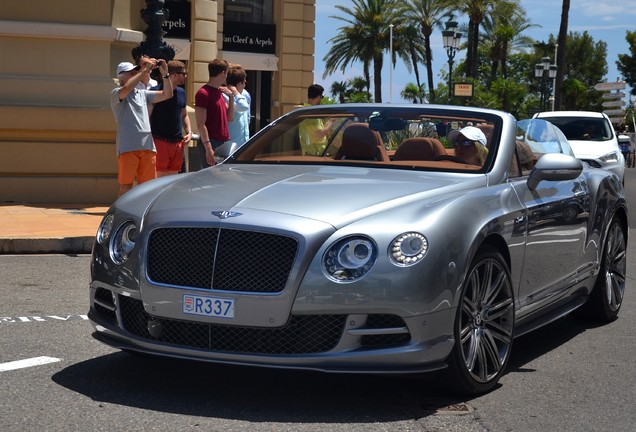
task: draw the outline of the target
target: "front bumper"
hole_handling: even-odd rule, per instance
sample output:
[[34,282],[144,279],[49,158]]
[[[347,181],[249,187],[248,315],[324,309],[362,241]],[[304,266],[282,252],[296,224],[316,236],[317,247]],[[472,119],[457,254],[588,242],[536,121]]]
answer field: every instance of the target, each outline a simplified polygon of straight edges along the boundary
[[446,366],[444,362],[453,347],[452,326],[455,310],[447,309],[423,315],[404,317],[393,314],[365,313],[364,309],[335,314],[317,313],[292,314],[284,325],[279,327],[251,327],[151,316],[144,309],[143,301],[134,294],[118,292],[116,288],[91,285],[91,306],[88,316],[95,329],[93,337],[111,347],[155,355],[230,364],[352,373],[419,373],[441,369]]

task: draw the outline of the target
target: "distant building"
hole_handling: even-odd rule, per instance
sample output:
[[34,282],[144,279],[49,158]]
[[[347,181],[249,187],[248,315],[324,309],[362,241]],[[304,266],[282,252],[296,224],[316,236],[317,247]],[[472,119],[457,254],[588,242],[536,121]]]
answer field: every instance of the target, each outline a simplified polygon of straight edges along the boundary
[[[0,8],[0,43],[4,57],[0,65],[0,202],[110,203],[117,195],[115,144],[115,124],[109,104],[109,94],[113,86],[116,65],[122,61],[132,61],[131,51],[143,41],[146,27],[139,12],[147,7],[145,0],[31,0],[11,2],[11,7]],[[252,96],[252,128],[256,131],[274,119],[304,102],[306,89],[314,80],[315,0],[173,0],[165,0],[165,7],[170,10],[169,21],[164,24],[166,42],[175,48],[176,58],[186,62],[189,74],[187,88],[188,102],[192,106],[195,92],[208,80],[207,62],[222,57],[231,63],[240,63],[248,72],[248,90]]]

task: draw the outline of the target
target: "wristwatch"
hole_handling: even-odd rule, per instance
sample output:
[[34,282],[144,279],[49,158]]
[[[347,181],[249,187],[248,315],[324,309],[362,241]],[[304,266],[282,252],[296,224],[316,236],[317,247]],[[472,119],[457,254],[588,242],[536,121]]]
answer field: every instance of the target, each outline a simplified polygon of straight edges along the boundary
[[171,75],[167,74],[162,77],[165,79],[169,78],[169,76]]

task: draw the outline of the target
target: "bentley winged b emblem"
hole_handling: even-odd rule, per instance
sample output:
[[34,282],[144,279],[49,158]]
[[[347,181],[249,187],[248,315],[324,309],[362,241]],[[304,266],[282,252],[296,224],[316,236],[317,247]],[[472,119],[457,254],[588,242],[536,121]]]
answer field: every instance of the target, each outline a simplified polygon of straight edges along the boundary
[[241,215],[242,215],[242,213],[230,211],[212,211],[211,213],[221,219],[226,219],[232,217],[237,217]]

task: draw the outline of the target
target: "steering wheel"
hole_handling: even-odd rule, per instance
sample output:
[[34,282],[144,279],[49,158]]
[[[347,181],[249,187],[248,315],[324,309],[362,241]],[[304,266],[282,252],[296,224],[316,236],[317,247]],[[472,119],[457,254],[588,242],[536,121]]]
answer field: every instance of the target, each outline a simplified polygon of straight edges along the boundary
[[467,164],[467,162],[463,159],[459,157],[451,155],[441,155],[436,157],[432,160],[437,161],[450,161],[458,163]]

